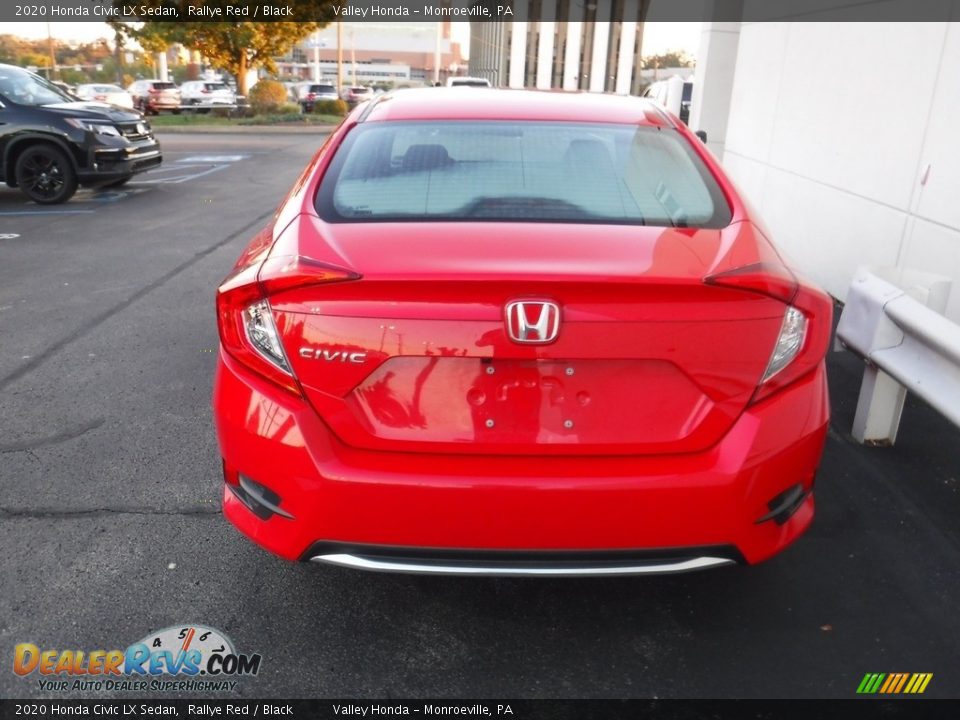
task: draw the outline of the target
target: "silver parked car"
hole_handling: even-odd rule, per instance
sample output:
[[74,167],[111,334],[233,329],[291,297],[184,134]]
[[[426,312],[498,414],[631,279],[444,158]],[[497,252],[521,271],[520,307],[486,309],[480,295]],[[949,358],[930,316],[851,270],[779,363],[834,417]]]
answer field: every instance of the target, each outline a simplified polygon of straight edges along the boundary
[[336,87],[332,84],[326,83],[312,83],[308,82],[297,85],[297,101],[304,112],[311,112],[315,102],[327,100],[338,100],[339,98]]
[[133,108],[133,98],[131,94],[117,85],[100,83],[78,85],[75,94],[79,98],[83,100],[102,102],[121,107],[128,108]]
[[236,105],[237,99],[236,95],[227,84],[221,81],[213,81],[198,80],[183,82],[180,87],[182,105],[187,106],[207,107],[228,106]]
[[134,107],[146,114],[157,114],[164,110],[169,110],[176,114],[180,113],[181,99],[180,91],[174,83],[155,79],[146,79],[133,82],[127,89],[133,98]]

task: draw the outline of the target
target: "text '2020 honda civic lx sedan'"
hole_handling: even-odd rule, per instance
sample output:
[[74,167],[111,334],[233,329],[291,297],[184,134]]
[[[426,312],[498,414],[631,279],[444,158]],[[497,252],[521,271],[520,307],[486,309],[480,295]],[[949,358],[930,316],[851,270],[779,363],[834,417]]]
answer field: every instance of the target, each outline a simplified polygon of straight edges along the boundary
[[224,513],[246,536],[281,556],[376,570],[469,574],[614,575],[690,570],[733,562],[757,563],[784,549],[810,525],[814,510],[813,487],[829,416],[824,360],[831,329],[832,301],[788,269],[763,229],[703,144],[673,117],[644,100],[611,96],[499,90],[424,89],[396,92],[356,108],[318,151],[268,226],[254,238],[216,294],[221,347],[214,389],[214,413],[225,476]]

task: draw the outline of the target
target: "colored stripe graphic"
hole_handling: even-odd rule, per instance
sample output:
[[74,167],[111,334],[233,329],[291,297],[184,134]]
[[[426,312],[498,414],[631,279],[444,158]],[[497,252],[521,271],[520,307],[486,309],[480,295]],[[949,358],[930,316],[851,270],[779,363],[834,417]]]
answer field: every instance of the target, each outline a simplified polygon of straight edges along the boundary
[[876,692],[886,675],[882,673],[866,673],[857,690],[857,693],[862,694],[872,694]]
[[933,677],[933,673],[866,673],[857,688],[856,694],[897,694],[901,693],[908,694],[923,694]]
[[893,673],[888,676],[886,680],[881,687],[879,691],[881,693],[886,693],[890,690],[891,686],[896,684],[900,678],[900,673]]

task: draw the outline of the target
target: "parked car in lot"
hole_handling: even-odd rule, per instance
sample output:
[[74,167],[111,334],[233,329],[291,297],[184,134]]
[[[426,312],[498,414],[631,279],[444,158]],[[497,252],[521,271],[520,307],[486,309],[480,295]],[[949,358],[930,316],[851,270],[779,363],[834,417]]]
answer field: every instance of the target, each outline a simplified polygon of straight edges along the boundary
[[[671,79],[654,82],[643,91],[643,97],[653,100],[665,108],[670,108]],[[680,93],[678,117],[685,124],[689,124],[690,113],[693,95],[693,84],[692,79],[676,83]]]
[[328,100],[335,100],[339,99],[336,88],[333,84],[315,83],[301,83],[297,88],[297,101],[301,108],[305,112],[312,112],[314,103],[319,101]]
[[67,83],[60,81],[56,80],[52,80],[51,83],[63,92],[68,95],[72,96],[76,96],[76,87]]
[[814,513],[813,488],[830,417],[824,361],[831,333],[832,300],[789,270],[760,222],[703,144],[674,116],[641,98],[561,93],[407,90],[375,99],[340,125],[291,191],[272,223],[254,238],[216,293],[221,346],[212,403],[224,473],[224,514],[249,538],[282,557],[374,570],[453,574],[616,575],[685,571],[738,562],[757,563],[784,549],[809,527]]
[[134,107],[146,115],[157,114],[165,110],[178,114],[181,106],[181,92],[173,82],[164,81],[153,79],[134,81],[127,89],[133,99]]
[[75,94],[79,99],[92,101],[103,102],[121,107],[133,108],[133,98],[131,94],[122,88],[116,85],[106,84],[82,84],[77,87]]
[[448,77],[446,85],[448,87],[491,87],[489,80],[482,78],[463,76]]
[[199,80],[183,82],[180,87],[182,106],[194,106],[202,108],[236,105],[236,94],[224,82],[214,81],[203,81]]
[[78,101],[41,77],[14,66],[0,64],[0,178],[10,187],[18,187],[27,198],[39,204],[62,203],[72,197],[78,186],[115,186],[123,184],[135,174],[159,165],[162,160],[160,147],[148,123],[139,112],[97,103]]
[[373,92],[371,88],[362,86],[354,86],[346,89],[344,95],[344,99],[351,107],[373,97]]

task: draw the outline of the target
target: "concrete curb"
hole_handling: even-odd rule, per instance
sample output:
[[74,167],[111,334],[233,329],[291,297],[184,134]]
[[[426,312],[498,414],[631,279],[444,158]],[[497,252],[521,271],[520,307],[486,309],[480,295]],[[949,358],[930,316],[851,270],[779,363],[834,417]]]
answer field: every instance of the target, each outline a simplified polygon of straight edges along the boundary
[[155,134],[193,134],[197,133],[204,134],[306,134],[310,135],[329,134],[337,126],[325,124],[323,125],[296,125],[292,126],[278,125],[260,125],[226,126],[211,125],[156,127],[152,128]]

